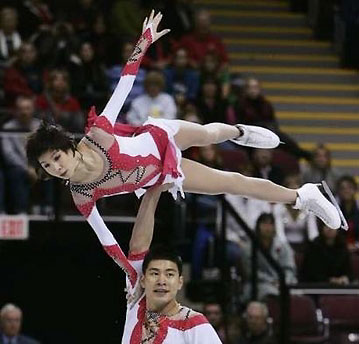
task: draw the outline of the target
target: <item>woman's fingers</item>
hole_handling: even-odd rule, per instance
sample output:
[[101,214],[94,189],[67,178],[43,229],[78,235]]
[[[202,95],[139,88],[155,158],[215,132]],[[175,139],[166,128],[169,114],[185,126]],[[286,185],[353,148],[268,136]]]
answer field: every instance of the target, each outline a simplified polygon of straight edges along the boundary
[[148,18],[146,17],[143,23],[143,28],[142,32],[144,33],[146,27],[148,22]]
[[165,29],[161,31],[162,32],[157,33],[157,39],[158,39],[171,31],[170,29]]

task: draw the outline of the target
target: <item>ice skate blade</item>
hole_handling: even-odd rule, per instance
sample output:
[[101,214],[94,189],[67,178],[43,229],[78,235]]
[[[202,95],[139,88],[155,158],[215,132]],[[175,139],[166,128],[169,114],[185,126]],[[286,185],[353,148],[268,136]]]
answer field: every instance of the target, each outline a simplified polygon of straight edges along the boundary
[[330,189],[327,183],[323,180],[321,183],[326,194],[328,195],[331,202],[336,208],[338,212],[341,219],[342,224],[341,227],[342,228],[347,231],[349,228],[348,224],[339,206],[339,205]]

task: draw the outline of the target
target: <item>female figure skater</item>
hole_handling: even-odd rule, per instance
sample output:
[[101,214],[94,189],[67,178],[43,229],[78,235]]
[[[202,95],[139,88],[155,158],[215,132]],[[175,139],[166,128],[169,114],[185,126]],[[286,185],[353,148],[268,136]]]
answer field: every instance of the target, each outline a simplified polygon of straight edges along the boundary
[[229,140],[241,145],[264,148],[275,148],[279,143],[278,137],[270,131],[259,127],[239,125],[233,126],[221,123],[213,123],[201,125],[178,120],[169,120],[149,118],[140,128],[115,123],[118,114],[131,88],[143,57],[150,44],[165,34],[170,30],[156,31],[162,17],[161,12],[155,16],[152,10],[150,17],[144,21],[142,34],[132,54],[123,70],[121,78],[109,101],[98,118],[92,108],[88,117],[93,121],[86,131],[86,135],[78,144],[61,129],[52,125],[44,125],[28,139],[27,150],[29,163],[40,171],[44,171],[52,176],[67,180],[76,206],[85,217],[96,233],[102,228],[106,227],[96,208],[96,202],[99,198],[122,193],[135,192],[138,196],[145,192],[145,188],[155,185],[173,183],[169,191],[176,197],[178,190],[183,196],[183,191],[213,195],[224,193],[238,194],[273,202],[290,203],[297,209],[309,210],[319,217],[331,228],[340,228],[341,220],[339,213],[333,204],[328,201],[314,184],[306,184],[297,190],[288,189],[266,180],[246,177],[238,173],[216,170],[187,159],[181,158],[181,151],[193,146],[204,146]]

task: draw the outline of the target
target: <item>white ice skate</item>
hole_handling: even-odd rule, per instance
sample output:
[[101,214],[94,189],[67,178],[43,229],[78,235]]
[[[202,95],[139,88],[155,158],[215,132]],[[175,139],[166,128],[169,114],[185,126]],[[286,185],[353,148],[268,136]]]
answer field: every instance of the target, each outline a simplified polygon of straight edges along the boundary
[[245,125],[241,124],[237,124],[236,127],[244,133],[237,138],[230,140],[238,145],[256,148],[270,149],[275,148],[279,145],[280,141],[279,137],[274,133],[266,128],[255,126]]
[[[325,182],[322,184],[305,184],[297,190],[298,196],[295,204],[292,208],[314,213],[318,217],[329,227],[333,229],[337,229],[342,226],[345,229],[347,229],[347,224],[344,217],[342,215],[338,205],[328,186],[327,186]],[[321,192],[318,187],[319,185],[323,185],[324,190],[328,193],[329,197],[333,196],[332,200],[333,204],[328,200],[325,197]]]

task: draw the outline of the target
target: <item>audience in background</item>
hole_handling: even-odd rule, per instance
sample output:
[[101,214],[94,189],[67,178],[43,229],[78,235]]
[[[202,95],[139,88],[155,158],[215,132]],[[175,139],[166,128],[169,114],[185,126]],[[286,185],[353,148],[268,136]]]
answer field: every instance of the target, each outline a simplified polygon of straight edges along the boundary
[[25,335],[21,334],[21,330],[23,317],[22,310],[18,307],[13,304],[8,303],[3,306],[0,310],[0,343],[7,344],[39,344],[39,342]]
[[222,68],[219,57],[217,53],[209,50],[205,56],[200,70],[201,82],[209,78],[212,78],[217,81],[220,87],[221,93],[220,91],[221,98],[228,98],[230,91],[230,75],[227,68]]
[[200,68],[204,58],[208,52],[212,52],[216,53],[219,57],[221,67],[225,67],[228,62],[228,58],[227,54],[226,49],[222,41],[218,36],[211,32],[211,17],[209,11],[203,9],[198,11],[195,15],[195,27],[192,33],[190,33],[182,37],[179,43],[179,46],[183,47],[189,52],[190,62],[191,66],[195,68]]
[[[110,84],[110,91],[113,92],[121,76],[122,69],[124,65],[133,52],[134,46],[133,42],[126,42],[122,45],[121,54],[121,64],[115,64],[107,69],[107,74],[108,80]],[[132,101],[136,98],[140,96],[144,93],[144,81],[147,73],[146,70],[140,67],[137,74],[132,88],[128,96],[125,101],[122,109],[121,110],[121,114],[127,113]]]
[[226,100],[221,98],[219,85],[217,81],[211,77],[206,78],[208,79],[203,80],[200,89],[199,97],[197,97],[196,104],[203,123],[220,122],[226,122],[226,116],[227,104]]
[[262,92],[261,86],[258,80],[254,78],[248,78],[245,82],[243,95],[239,97],[236,107],[237,117],[237,122],[252,125],[257,125],[265,127],[275,132],[279,136],[281,141],[285,144],[280,147],[299,158],[311,159],[311,153],[304,150],[289,136],[280,130],[275,114],[274,109],[270,101],[266,99]]
[[41,31],[46,31],[50,30],[54,20],[54,16],[50,7],[47,1],[41,0],[26,0],[28,1],[23,1],[19,7],[19,16],[21,20],[19,22],[19,30],[22,36],[25,40],[30,40]]
[[188,62],[188,54],[185,49],[179,48],[175,53],[173,60],[172,66],[168,67],[164,72],[166,79],[166,89],[168,93],[174,96],[178,93],[182,93],[185,95],[186,99],[191,101],[195,100],[198,94],[199,83],[199,79],[198,72],[190,68]]
[[62,126],[67,130],[71,132],[79,133],[84,131],[84,117],[79,102],[70,92],[70,81],[68,72],[64,70],[59,70],[57,69],[50,72],[44,93],[38,96],[36,102],[36,106],[42,118],[48,121],[56,123]]
[[[9,193],[10,207],[15,214],[22,213],[27,213],[29,202],[30,184],[36,180],[36,174],[34,170],[28,167],[25,148],[26,137],[22,134],[10,134],[2,138],[2,150],[4,158],[5,171],[5,178],[7,187],[10,191]],[[40,121],[34,117],[34,101],[31,97],[21,96],[16,100],[16,109],[14,118],[4,124],[2,129],[8,132],[18,132],[27,133],[35,130],[40,126]]]
[[283,175],[284,175],[283,171],[281,167],[273,164],[273,150],[265,149],[261,149],[257,148],[259,149],[254,149],[251,153],[251,158],[254,169],[253,172],[253,177],[267,179],[273,182],[278,184],[282,184],[283,180]]
[[219,337],[223,343],[226,343],[226,333],[224,325],[223,314],[222,309],[220,304],[218,303],[212,302],[214,303],[206,303],[203,307],[203,313],[216,331]]
[[244,315],[244,321],[242,329],[240,338],[232,344],[274,344],[277,342],[273,336],[271,326],[269,322],[269,312],[267,307],[264,303],[253,301],[247,305]]
[[18,24],[18,14],[15,8],[8,7],[3,7],[0,12],[0,64],[5,66],[10,64],[14,60],[16,52],[20,48],[22,40],[20,35],[17,30]]
[[321,223],[320,234],[314,241],[310,243],[305,253],[303,263],[301,275],[304,282],[329,283],[327,282],[337,285],[348,285],[352,277],[352,270],[350,257],[350,253],[346,245],[341,232],[340,231],[331,229]]
[[141,125],[147,120],[148,116],[156,118],[175,119],[176,117],[176,107],[175,102],[172,96],[164,92],[165,82],[163,74],[157,71],[151,71],[146,76],[144,83],[145,93],[139,96],[132,101],[131,106],[126,118],[128,123],[134,125]]
[[40,94],[43,90],[43,67],[37,56],[37,51],[35,47],[32,43],[28,43],[24,42],[18,50],[18,56],[13,65],[6,69],[4,75],[4,89],[7,106],[13,106],[17,97],[21,95],[32,96]]
[[[302,251],[307,243],[317,237],[319,233],[318,234],[317,220],[314,214],[301,211],[294,209],[291,204],[275,204],[273,208],[273,212],[275,219],[275,223],[277,231],[277,235],[284,241],[287,241],[295,251]],[[289,174],[284,179],[284,186],[293,189],[298,189],[303,184],[299,174]]]
[[326,146],[322,144],[318,144],[313,151],[313,155],[312,159],[308,165],[302,165],[302,178],[304,183],[319,183],[324,180],[325,180],[331,189],[331,190],[335,190],[337,181],[339,177],[339,173],[336,169],[332,167],[331,160],[331,152]]
[[338,180],[337,187],[337,191],[338,201],[343,214],[347,221],[349,226],[349,231],[345,232],[346,240],[348,246],[350,250],[359,250],[359,204],[356,198],[356,193],[358,189],[357,184],[355,180],[352,176],[343,176]]
[[[292,284],[297,282],[296,273],[296,267],[294,259],[294,253],[289,244],[280,240],[276,234],[275,222],[272,214],[264,213],[258,218],[255,231],[260,244],[282,268],[285,275],[286,283]],[[258,300],[262,300],[271,295],[278,295],[279,289],[279,281],[277,272],[275,271],[263,256],[258,251],[257,264],[257,279],[258,283],[257,287],[258,295],[257,294]],[[242,264],[245,275],[245,280],[243,290],[243,300],[248,301],[251,297],[251,276],[252,272],[251,263],[252,247],[251,243],[245,243],[242,247],[241,253],[242,255]]]
[[180,38],[191,31],[192,31],[194,25],[193,20],[193,7],[192,0],[174,0],[170,1],[165,1],[163,12],[163,27],[171,29],[171,37],[176,40]]
[[80,47],[79,51],[79,55],[76,59],[72,59],[72,63],[69,67],[69,71],[71,76],[71,87],[73,94],[77,97],[80,102],[82,109],[88,109],[93,105],[99,108],[103,107],[108,99],[109,93],[108,81],[106,75],[104,67],[96,58],[94,48],[90,42],[83,42]]

